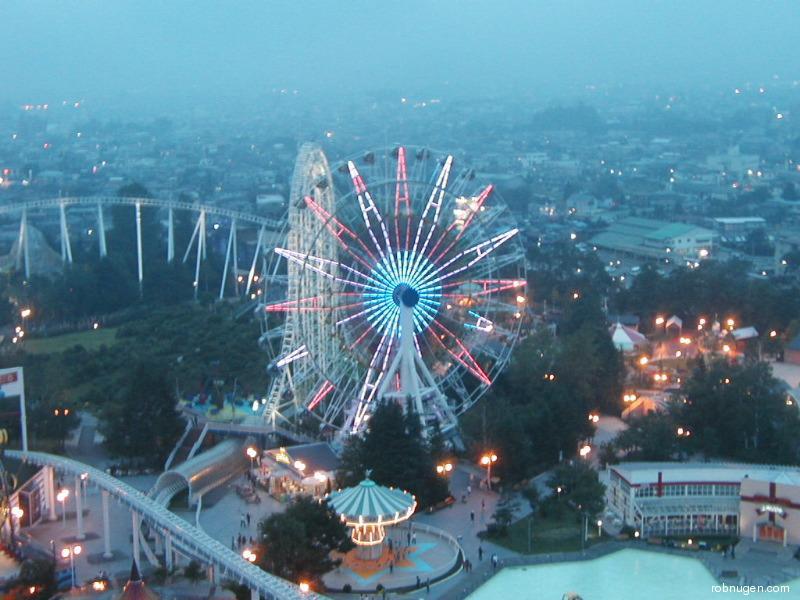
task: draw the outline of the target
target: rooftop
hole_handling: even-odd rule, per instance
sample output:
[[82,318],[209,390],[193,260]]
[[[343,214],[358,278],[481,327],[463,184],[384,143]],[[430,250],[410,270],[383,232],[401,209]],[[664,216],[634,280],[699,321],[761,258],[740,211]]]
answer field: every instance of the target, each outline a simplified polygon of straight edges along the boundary
[[662,476],[662,483],[739,483],[746,478],[760,481],[775,482],[800,486],[800,467],[780,465],[767,465],[742,463],[708,462],[627,462],[611,466],[610,469],[615,471],[632,485],[650,484],[658,482],[659,472]]

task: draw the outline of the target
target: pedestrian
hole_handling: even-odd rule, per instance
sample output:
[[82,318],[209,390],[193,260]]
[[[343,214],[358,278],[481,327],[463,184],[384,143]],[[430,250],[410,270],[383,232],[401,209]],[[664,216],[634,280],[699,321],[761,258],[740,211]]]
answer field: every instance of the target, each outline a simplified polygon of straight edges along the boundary
[[410,530],[408,531],[407,532],[407,542],[406,544],[407,546],[411,544],[411,534]]
[[481,501],[481,512],[483,513],[485,510],[485,501],[483,498]]
[[417,575],[416,578],[416,589],[419,589],[421,585],[421,581],[419,575]]
[[426,580],[426,593],[429,593],[430,591],[430,580],[429,576]]
[[247,525],[249,528],[251,521],[251,514],[248,512],[247,511],[246,518]]
[[493,570],[496,570],[498,563],[498,558],[496,554],[492,554],[491,561]]
[[411,536],[411,544],[414,545],[416,544],[416,534],[414,531]]
[[389,565],[389,571],[391,575],[393,572],[394,567],[394,563],[392,560]]
[[483,550],[482,545],[479,545],[478,551],[479,561],[482,561],[483,554]]
[[731,559],[735,559],[735,546],[731,546]]
[[474,511],[470,511],[470,519],[472,524],[474,524],[475,520],[475,513]]
[[467,489],[467,493],[468,497],[470,494],[471,496],[472,488],[471,484],[468,484]]

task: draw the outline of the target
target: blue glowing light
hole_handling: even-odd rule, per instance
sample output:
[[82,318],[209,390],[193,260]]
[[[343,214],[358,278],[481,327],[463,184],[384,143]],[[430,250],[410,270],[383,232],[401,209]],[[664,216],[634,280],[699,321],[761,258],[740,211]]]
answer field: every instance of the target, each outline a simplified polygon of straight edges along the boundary
[[[376,288],[363,293],[364,306],[368,309],[366,316],[372,326],[382,333],[388,332],[392,337],[399,333],[399,321],[400,305],[403,297],[411,305],[416,332],[420,333],[429,326],[438,312],[441,304],[442,288],[438,278],[429,276],[434,266],[424,257],[411,258],[405,251],[390,255],[384,256],[373,268],[370,274],[377,283]],[[404,295],[402,290],[408,290]]]

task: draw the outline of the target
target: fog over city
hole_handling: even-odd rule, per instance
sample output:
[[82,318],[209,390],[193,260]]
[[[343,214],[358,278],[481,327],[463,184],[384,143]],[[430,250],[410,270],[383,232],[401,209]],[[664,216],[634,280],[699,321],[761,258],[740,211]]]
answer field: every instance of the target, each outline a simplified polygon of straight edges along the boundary
[[3,59],[2,101],[41,102],[52,95],[122,101],[130,97],[202,102],[212,98],[254,97],[276,88],[298,89],[301,93],[336,97],[378,92],[474,97],[499,95],[552,96],[574,92],[586,85],[674,85],[682,89],[709,83],[767,82],[774,74],[785,78],[798,77],[797,44],[800,8],[795,1],[637,1],[447,0],[392,2],[353,1],[245,2],[126,0],[107,2],[96,0],[4,0],[0,14],[0,55]]

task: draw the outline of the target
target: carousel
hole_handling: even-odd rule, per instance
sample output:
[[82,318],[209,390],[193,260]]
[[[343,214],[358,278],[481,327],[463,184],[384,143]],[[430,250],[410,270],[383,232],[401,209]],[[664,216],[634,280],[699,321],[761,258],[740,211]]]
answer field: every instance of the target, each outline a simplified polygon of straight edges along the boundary
[[328,495],[329,503],[352,532],[351,537],[357,548],[358,557],[363,560],[374,560],[382,555],[384,541],[386,537],[386,527],[395,525],[408,519],[413,515],[417,505],[416,499],[412,494],[398,489],[381,486],[369,479],[370,472],[368,470],[367,477],[356,486],[333,492]]

